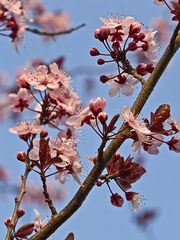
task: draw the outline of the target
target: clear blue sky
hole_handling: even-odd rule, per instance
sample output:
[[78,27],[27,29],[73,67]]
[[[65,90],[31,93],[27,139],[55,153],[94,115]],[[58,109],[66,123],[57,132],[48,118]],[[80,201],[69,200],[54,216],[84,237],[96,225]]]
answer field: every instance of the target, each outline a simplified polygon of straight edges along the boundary
[[[98,46],[98,42],[93,37],[94,30],[101,25],[98,17],[108,17],[109,13],[119,16],[124,15],[129,16],[133,16],[140,21],[146,26],[152,26],[152,18],[163,16],[168,17],[165,8],[163,10],[153,4],[153,0],[138,0],[134,1],[130,0],[88,0],[84,1],[72,0],[65,0],[59,1],[55,0],[53,1],[45,1],[50,9],[54,10],[61,9],[70,14],[73,27],[85,22],[86,27],[69,35],[64,36],[49,44],[44,44],[41,38],[30,33],[27,34],[25,44],[18,55],[14,50],[10,43],[6,39],[0,38],[0,49],[1,53],[0,64],[0,70],[4,70],[8,72],[10,77],[14,79],[16,69],[24,66],[29,59],[38,58],[48,61],[62,54],[66,56],[66,69],[71,70],[76,67],[84,65],[96,67],[96,60],[89,55],[89,48]],[[158,240],[180,239],[179,218],[180,208],[179,204],[180,192],[178,185],[180,181],[180,157],[175,152],[169,152],[166,146],[160,150],[159,156],[143,155],[148,159],[145,165],[147,172],[137,184],[132,189],[144,195],[144,200],[142,204],[142,209],[147,208],[154,208],[158,210],[159,215],[152,226],[154,234]],[[146,239],[145,234],[136,227],[132,220],[133,214],[129,205],[125,203],[123,208],[117,208],[112,206],[109,201],[109,192],[105,187],[99,188],[95,187],[79,211],[58,230],[54,235],[53,239],[58,239],[63,240],[70,231],[74,232],[76,240],[108,239],[127,240],[142,240]],[[142,112],[142,116],[148,116],[149,111],[154,111],[160,104],[165,103],[171,104],[174,118],[179,118],[179,76],[177,68],[180,58],[178,52],[173,61],[159,83]],[[0,127],[1,135],[0,143],[1,151],[0,165],[9,167],[13,181],[17,181],[23,169],[23,165],[15,160],[16,152],[23,149],[23,145],[19,143],[17,137],[10,134],[8,130],[14,123],[10,122],[1,123]],[[84,176],[86,176],[90,166],[84,156],[95,155],[99,142],[95,134],[91,132],[86,128],[81,135],[80,140],[80,153],[85,170]],[[131,99],[124,97],[116,97],[113,99],[108,97],[107,89],[102,84],[97,82],[98,89],[92,93],[92,97],[102,96],[108,99],[108,105],[107,110],[112,114],[121,109],[123,105],[131,105],[136,96],[138,89]],[[13,196],[1,199],[0,221],[3,222],[5,218],[11,215],[14,205]],[[87,96],[84,96],[82,88],[84,77],[80,76],[73,82],[74,87],[85,100],[87,103]],[[78,186],[74,186],[73,182],[69,181],[69,199],[76,190]],[[27,207],[29,214],[23,219],[25,221],[33,218],[33,207]],[[36,207],[42,214],[42,218],[49,214],[42,208]],[[126,157],[130,153],[128,147],[123,147],[123,153]],[[3,240],[5,228],[1,223],[0,230],[3,235],[0,236]],[[60,210],[66,202],[64,202],[58,206]],[[162,48],[160,45],[160,57]]]

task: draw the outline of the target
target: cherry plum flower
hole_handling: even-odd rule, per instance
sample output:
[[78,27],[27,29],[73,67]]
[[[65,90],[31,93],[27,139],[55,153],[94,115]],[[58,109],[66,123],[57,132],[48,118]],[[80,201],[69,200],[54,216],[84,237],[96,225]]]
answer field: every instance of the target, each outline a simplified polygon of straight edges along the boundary
[[129,202],[130,200],[130,202],[132,206],[132,210],[135,212],[137,212],[139,209],[140,205],[142,201],[142,199],[139,193],[133,192],[126,192],[126,198]]
[[9,94],[9,101],[11,110],[15,112],[21,112],[23,111],[33,102],[34,98],[32,95],[28,90],[24,88],[20,88],[20,89],[17,94],[13,93]]
[[62,82],[67,82],[67,76],[65,76],[62,72],[62,70],[58,70],[57,68],[57,64],[55,63],[51,64],[50,64],[49,68],[45,65],[41,65],[34,71],[26,71],[23,75],[23,77],[28,84],[32,86],[36,89],[42,91],[46,90],[47,88],[51,89],[55,89],[59,87],[59,83]]
[[22,8],[21,1],[17,0],[1,0],[1,6],[2,4],[4,8],[5,8],[10,12],[11,12],[16,15],[20,15],[22,12]]
[[43,129],[44,126],[39,124],[38,121],[29,122],[23,121],[19,123],[20,124],[13,128],[10,128],[9,131],[14,134],[22,135],[27,134],[35,134],[40,133]]
[[40,215],[40,214],[35,208],[34,210],[35,214],[34,227],[36,232],[39,232],[47,223],[47,219],[46,219],[42,221]]
[[121,77],[120,79],[116,77],[109,81],[110,85],[111,83],[111,88],[109,90],[109,94],[111,97],[117,95],[117,93],[121,93],[126,96],[129,96],[133,94],[135,84],[138,82],[134,77],[128,74],[124,73]]
[[146,37],[142,40],[148,43],[147,48],[147,50],[142,52],[144,53],[144,54],[147,58],[148,59],[153,63],[155,64],[157,61],[157,43],[156,39],[157,31],[153,31],[153,29],[151,28],[147,28],[144,32],[145,36]]
[[177,137],[172,137],[172,139],[168,142],[169,148],[169,149],[178,153],[180,153],[180,136],[175,136]]
[[135,117],[134,116],[130,109],[128,107],[124,107],[122,111],[121,110],[121,114],[124,120],[128,125],[129,126],[135,130],[137,132],[148,135],[151,135],[152,133],[145,125],[143,121],[140,121]]
[[105,106],[106,106],[106,102],[104,98],[100,97],[98,97],[98,98],[90,100],[89,104],[89,108],[91,112],[95,115],[97,115],[104,110]]
[[89,107],[87,107],[78,114],[70,117],[70,118],[67,119],[66,124],[74,127],[75,128],[79,128],[83,126],[85,122],[86,123],[91,123],[91,120],[94,120],[94,118],[91,111],[90,111]]

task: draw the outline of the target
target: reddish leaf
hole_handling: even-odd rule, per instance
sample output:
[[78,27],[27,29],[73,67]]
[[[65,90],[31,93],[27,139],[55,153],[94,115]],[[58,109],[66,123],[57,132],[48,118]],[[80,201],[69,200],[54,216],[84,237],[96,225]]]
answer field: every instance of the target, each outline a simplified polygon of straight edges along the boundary
[[66,236],[65,240],[74,240],[75,238],[74,239],[74,235],[71,231],[71,233],[69,233],[67,237]]
[[28,223],[30,224],[26,224],[21,227],[15,232],[14,237],[25,238],[32,233],[34,228],[34,224],[32,223]]
[[159,107],[156,111],[155,113],[151,113],[151,122],[149,128],[151,131],[156,132],[164,132],[163,124],[170,116],[170,106],[168,104],[164,104],[160,106]]

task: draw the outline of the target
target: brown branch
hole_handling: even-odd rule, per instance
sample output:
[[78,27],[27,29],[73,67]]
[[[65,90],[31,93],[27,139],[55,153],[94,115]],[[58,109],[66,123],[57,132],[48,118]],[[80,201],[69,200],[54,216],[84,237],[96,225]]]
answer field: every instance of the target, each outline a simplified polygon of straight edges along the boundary
[[9,240],[11,239],[12,230],[13,231],[16,225],[18,217],[17,214],[17,212],[21,203],[23,197],[26,191],[25,190],[26,182],[28,175],[31,170],[32,169],[28,166],[27,165],[25,171],[24,175],[21,176],[22,183],[20,191],[18,197],[15,198],[15,206],[12,217],[11,222],[8,227],[7,234],[6,233],[6,238],[4,239]]
[[55,206],[54,206],[52,201],[49,195],[46,183],[46,177],[43,175],[41,175],[41,179],[43,186],[43,192],[45,200],[46,201],[48,205],[50,210],[51,210],[52,216],[57,214],[57,212]]
[[85,26],[85,24],[82,24],[78,26],[67,30],[56,32],[49,32],[41,31],[35,28],[26,28],[26,31],[30,31],[29,32],[43,36],[51,36],[51,37],[55,36],[68,34],[81,28]]
[[[96,164],[93,168],[90,173],[85,180],[83,184],[79,189],[73,198],[62,211],[60,211],[57,215],[53,216],[51,220],[46,224],[42,230],[30,238],[30,240],[36,240],[47,239],[52,234],[68,219],[78,210],[95,184],[104,169],[107,162],[108,162],[124,141],[129,132],[128,127],[123,130],[124,126],[124,123],[121,127],[120,132],[116,137],[109,145],[104,152],[102,157],[99,158]],[[131,109],[135,115],[139,114],[146,102],[165,69],[168,64],[180,46],[180,33],[178,36],[178,32],[180,28],[180,22],[176,28],[172,36],[169,44],[159,62],[150,77],[144,85],[136,100]],[[99,153],[101,153],[103,148],[100,149]]]

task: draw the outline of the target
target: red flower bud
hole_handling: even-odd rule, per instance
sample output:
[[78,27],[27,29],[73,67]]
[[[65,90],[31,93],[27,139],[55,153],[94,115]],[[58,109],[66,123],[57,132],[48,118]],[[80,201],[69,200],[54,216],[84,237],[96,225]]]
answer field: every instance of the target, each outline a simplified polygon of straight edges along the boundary
[[90,55],[93,56],[98,56],[100,54],[97,48],[91,48],[90,51]]
[[124,199],[117,193],[113,194],[112,194],[110,198],[112,205],[118,207],[122,207],[123,203],[124,203]]
[[18,209],[17,211],[17,215],[19,218],[22,217],[25,213],[26,212],[22,209]]
[[25,162],[26,160],[26,153],[24,152],[18,152],[17,155],[17,159],[20,161]]

